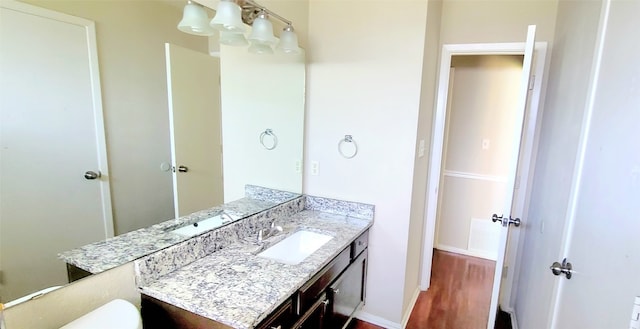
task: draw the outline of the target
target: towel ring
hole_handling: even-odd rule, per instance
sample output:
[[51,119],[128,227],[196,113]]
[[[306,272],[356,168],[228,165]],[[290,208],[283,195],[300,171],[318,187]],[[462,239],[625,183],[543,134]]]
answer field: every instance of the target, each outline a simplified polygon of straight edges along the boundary
[[[338,144],[338,150],[341,155],[346,159],[350,159],[356,156],[358,151],[358,147],[357,144],[353,138],[352,135],[345,135],[344,139],[340,140]],[[352,154],[348,155],[343,150],[343,146],[347,144],[346,143],[354,144],[353,145],[354,150],[353,150]]]
[[[278,143],[278,140],[276,135],[274,134],[272,129],[266,129],[265,131],[260,134],[260,142],[266,150],[271,150],[275,149]],[[265,137],[268,136],[272,137],[272,145],[268,147],[265,143]]]

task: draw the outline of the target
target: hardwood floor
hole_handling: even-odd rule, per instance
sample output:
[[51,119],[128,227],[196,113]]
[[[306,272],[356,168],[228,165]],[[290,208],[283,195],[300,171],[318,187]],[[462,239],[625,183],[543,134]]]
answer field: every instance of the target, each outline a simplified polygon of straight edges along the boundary
[[[488,260],[451,253],[438,250],[434,250],[433,265],[431,285],[428,291],[421,292],[411,314],[406,329],[485,329],[488,317],[495,262]],[[375,329],[384,328],[361,321],[357,321],[353,329]]]

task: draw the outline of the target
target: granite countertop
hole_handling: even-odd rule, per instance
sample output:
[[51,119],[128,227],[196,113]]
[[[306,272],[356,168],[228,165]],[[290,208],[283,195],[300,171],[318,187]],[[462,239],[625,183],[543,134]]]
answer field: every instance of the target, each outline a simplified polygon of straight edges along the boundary
[[264,200],[252,198],[243,198],[226,204],[200,211],[175,219],[171,219],[149,227],[140,229],[67,251],[63,252],[58,255],[61,260],[94,274],[99,273],[118,266],[189,239],[189,237],[168,233],[167,231],[207,218],[217,215],[224,211],[233,216],[244,217],[263,211],[279,204],[282,200]]
[[[262,245],[257,244],[255,238],[240,240],[216,252],[210,254],[174,271],[152,280],[146,280],[139,288],[141,293],[229,326],[240,329],[253,328],[295,292],[361,234],[373,224],[372,219],[364,219],[314,210],[304,210],[285,218],[279,218],[275,224],[283,226],[283,232],[264,241]],[[333,238],[310,256],[297,265],[288,265],[255,255],[298,230],[307,230],[329,235]]]

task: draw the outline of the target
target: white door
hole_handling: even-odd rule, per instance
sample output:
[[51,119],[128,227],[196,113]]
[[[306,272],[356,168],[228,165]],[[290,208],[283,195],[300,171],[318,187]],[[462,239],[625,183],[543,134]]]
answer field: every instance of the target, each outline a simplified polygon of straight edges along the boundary
[[640,296],[640,90],[640,65],[637,58],[640,51],[640,38],[628,36],[630,31],[640,31],[640,20],[636,17],[640,11],[640,1],[611,1],[603,41],[598,48],[602,51],[592,96],[588,105],[578,161],[578,174],[570,205],[569,228],[565,237],[565,250],[558,256],[572,264],[573,272],[569,280],[562,274],[557,277],[559,284],[558,294],[553,312],[553,328],[630,328],[630,322],[635,296]]
[[516,214],[512,213],[517,173],[525,111],[528,103],[529,89],[529,83],[531,79],[531,73],[535,41],[536,26],[529,26],[528,30],[522,67],[522,78],[520,88],[520,98],[516,109],[517,113],[514,127],[503,127],[503,129],[512,129],[512,157],[504,160],[509,162],[509,173],[507,176],[508,180],[505,186],[505,197],[503,209],[498,210],[498,217],[503,217],[501,221],[502,227],[498,249],[498,256],[496,262],[487,328],[492,329],[494,328],[499,299],[503,268],[505,260],[511,217],[516,217]]
[[[60,285],[67,281],[65,264],[56,257],[58,253],[113,236],[113,230],[96,47],[93,22],[17,2],[1,1],[0,6],[0,263],[2,274],[0,293],[3,302],[49,286]],[[87,180],[84,174],[89,171],[103,175]]]
[[200,210],[223,204],[223,185],[220,99],[220,70],[219,59],[206,54],[174,45],[166,44],[166,52],[172,155],[174,195],[176,218]]

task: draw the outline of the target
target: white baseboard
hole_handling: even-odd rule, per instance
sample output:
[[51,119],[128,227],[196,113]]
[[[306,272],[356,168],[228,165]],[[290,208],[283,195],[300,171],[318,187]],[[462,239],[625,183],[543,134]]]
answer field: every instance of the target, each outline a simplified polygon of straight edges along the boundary
[[437,244],[435,248],[444,251],[475,257],[481,258],[494,261],[496,260],[494,256],[496,256],[490,253],[477,250],[470,250],[458,248],[440,244]]
[[510,314],[512,329],[518,329],[518,322],[517,322],[515,310],[512,308],[507,308],[502,310]]
[[406,328],[406,326],[409,320],[411,314],[419,296],[420,292],[421,292],[420,287],[416,287],[416,290],[415,290],[411,300],[409,306],[405,311],[405,313],[402,320],[402,328]]
[[363,311],[359,311],[355,313],[355,318],[387,329],[405,329],[400,323],[393,322],[383,318],[374,315]]

